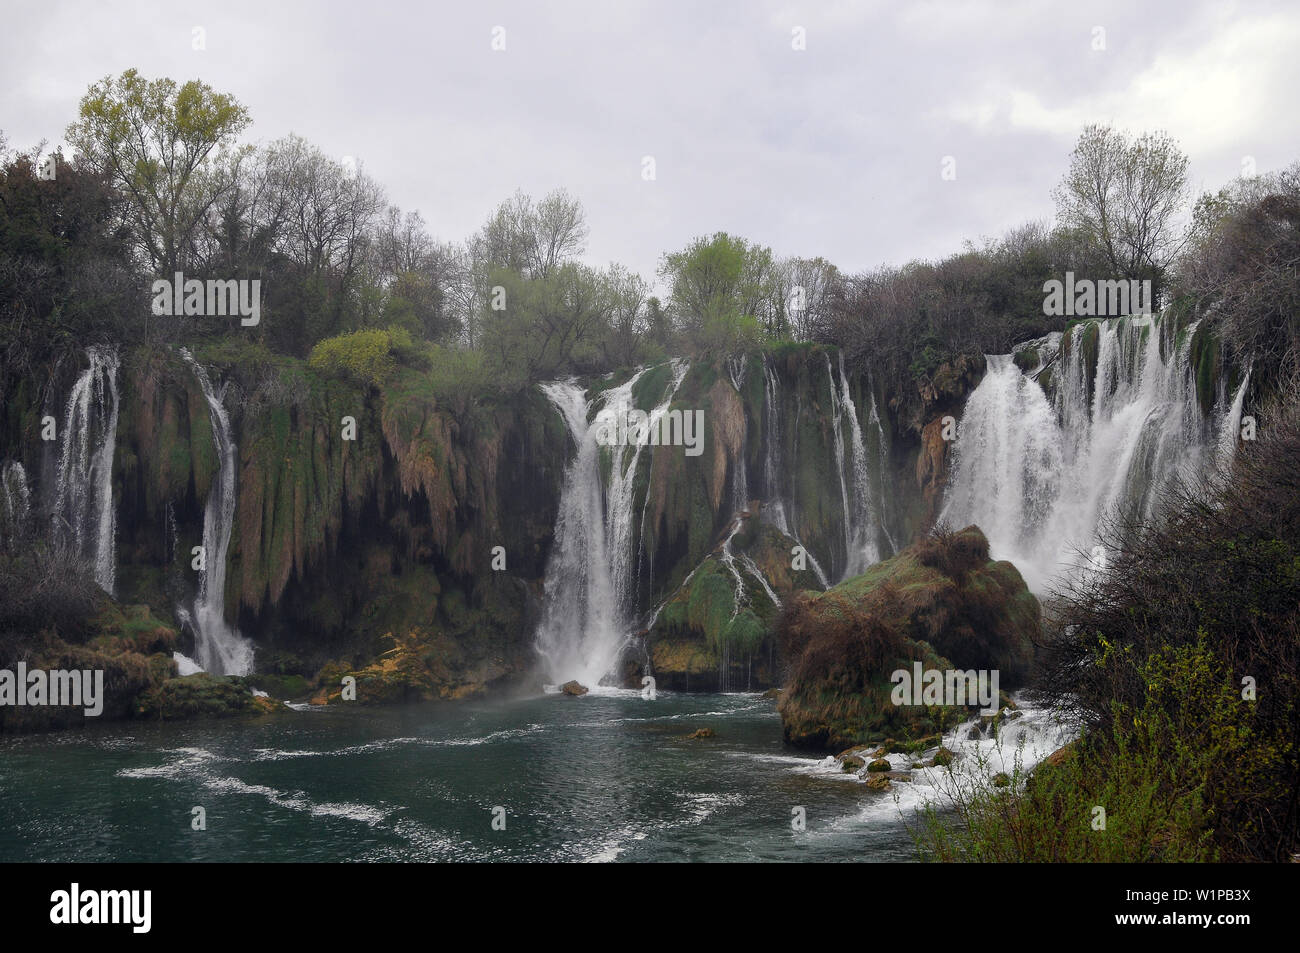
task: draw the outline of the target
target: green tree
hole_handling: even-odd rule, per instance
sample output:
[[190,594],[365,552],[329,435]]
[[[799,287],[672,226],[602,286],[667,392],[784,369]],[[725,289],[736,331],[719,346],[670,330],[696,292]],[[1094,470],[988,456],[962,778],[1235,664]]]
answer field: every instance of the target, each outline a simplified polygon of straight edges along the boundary
[[148,81],[132,68],[116,78],[106,77],[92,86],[80,102],[80,119],[68,127],[66,137],[93,170],[104,174],[130,198],[129,217],[136,243],[156,273],[169,274],[184,265],[191,241],[204,218],[233,183],[242,151],[229,148],[250,120],[246,109],[234,98],[193,79],[182,86],[167,78]]
[[773,308],[774,290],[779,286],[776,267],[771,250],[719,231],[709,238],[696,238],[684,250],[664,255],[659,273],[669,286],[668,311],[678,331],[684,334],[693,347],[702,350],[748,346],[762,327],[779,332],[773,325],[777,315]]

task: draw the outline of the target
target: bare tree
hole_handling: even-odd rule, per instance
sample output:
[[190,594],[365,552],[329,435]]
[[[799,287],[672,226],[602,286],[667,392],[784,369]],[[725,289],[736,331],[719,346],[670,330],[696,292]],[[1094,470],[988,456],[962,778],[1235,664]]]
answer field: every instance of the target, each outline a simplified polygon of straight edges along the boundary
[[589,231],[585,221],[585,214],[580,202],[563,189],[557,189],[548,194],[533,210],[527,224],[529,251],[529,266],[533,276],[544,277],[552,273],[562,263],[584,253]]
[[1158,283],[1187,237],[1177,225],[1177,219],[1185,206],[1189,194],[1187,173],[1188,159],[1173,139],[1163,132],[1146,133],[1136,138],[1105,125],[1086,126],[1072,154],[1070,168],[1054,192],[1059,222],[1066,227],[1076,230],[1101,249],[1114,275],[1127,279],[1150,279]]

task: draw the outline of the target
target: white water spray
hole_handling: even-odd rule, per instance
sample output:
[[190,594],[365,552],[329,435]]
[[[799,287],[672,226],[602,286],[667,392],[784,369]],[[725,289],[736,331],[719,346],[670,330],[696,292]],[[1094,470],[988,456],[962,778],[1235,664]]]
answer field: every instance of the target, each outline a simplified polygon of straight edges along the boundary
[[[1170,327],[1156,319],[1145,332],[1141,321],[1111,321],[1099,325],[1096,371],[1087,372],[1083,342],[1087,324],[1075,326],[1068,350],[1061,351],[1055,407],[1039,385],[1016,368],[1012,355],[989,355],[987,373],[968,401],[958,430],[950,482],[940,519],[955,528],[975,523],[987,534],[994,557],[1013,561],[1035,593],[1047,592],[1062,578],[1106,560],[1097,550],[1101,525],[1109,518],[1124,516],[1150,519],[1164,489],[1176,478],[1193,478],[1205,472],[1240,415],[1245,383],[1230,408],[1218,407],[1208,420],[1200,412],[1189,354],[1195,323],[1183,331],[1180,344],[1170,338]],[[1060,334],[1031,343],[1050,350],[1059,345]]]
[[[593,406],[584,389],[570,380],[541,384],[541,388],[560,413],[577,450],[566,472],[545,583],[546,608],[536,641],[549,675],[555,681],[575,679],[591,687],[613,671],[631,633],[636,590],[634,540],[634,486],[644,444],[636,440],[629,446],[602,447],[597,437],[605,425],[589,419]],[[600,397],[602,416],[621,419],[633,408],[632,391],[644,370],[622,385],[605,391]],[[688,368],[684,362],[674,361],[666,396],[648,415],[649,432],[656,432]],[[602,480],[601,456],[606,449],[612,456],[607,487]]]
[[30,511],[30,493],[24,467],[19,461],[6,461],[0,468],[0,544],[20,537],[26,532]]
[[112,492],[112,473],[119,405],[116,377],[119,366],[118,353],[114,347],[95,346],[86,350],[89,365],[74,384],[66,406],[62,428],[53,514],[53,531],[70,542],[82,556],[92,562],[96,583],[109,594],[113,594],[115,582],[115,542],[116,520]]
[[[879,489],[873,490],[867,450],[862,429],[845,370],[843,356],[840,351],[838,365],[839,379],[837,384],[828,355],[826,361],[831,398],[836,460],[839,475],[844,518],[846,558],[841,580],[857,575],[883,558],[880,543],[881,535],[886,536],[879,504]],[[873,396],[869,391],[871,419],[875,422],[880,440],[880,488],[884,486],[883,472],[885,443]],[[849,425],[849,443],[846,455],[843,424],[846,419]]]
[[236,484],[236,449],[228,416],[222,402],[225,388],[219,393],[214,390],[206,370],[196,362],[188,350],[181,348],[181,356],[193,369],[208,404],[212,430],[220,463],[206,502],[203,534],[204,568],[200,571],[199,588],[190,617],[196,637],[196,661],[208,673],[223,675],[245,675],[253,670],[253,645],[225,620],[224,599],[227,552],[234,519]]

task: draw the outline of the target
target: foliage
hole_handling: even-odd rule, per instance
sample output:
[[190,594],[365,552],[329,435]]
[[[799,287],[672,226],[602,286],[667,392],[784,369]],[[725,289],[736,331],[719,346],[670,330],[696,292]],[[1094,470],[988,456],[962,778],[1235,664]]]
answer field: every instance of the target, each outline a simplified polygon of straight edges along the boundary
[[1221,338],[1243,364],[1254,361],[1257,375],[1282,387],[1300,379],[1300,284],[1295,273],[1300,257],[1300,163],[1280,172],[1251,179],[1240,179],[1216,193],[1203,195],[1196,205],[1192,240],[1178,264],[1174,278],[1175,293],[1198,303],[1203,311],[1213,307]]
[[313,370],[347,376],[363,384],[378,387],[386,380],[399,358],[411,359],[416,354],[409,332],[400,327],[391,327],[385,330],[369,329],[341,335],[321,341],[313,347],[308,363]]
[[95,172],[108,176],[129,200],[129,221],[136,243],[158,275],[169,275],[182,266],[194,232],[229,186],[237,169],[237,158],[220,152],[251,122],[246,110],[237,100],[196,80],[180,85],[168,78],[148,81],[132,68],[115,79],[108,76],[93,85],[81,101],[78,121],[70,125],[65,136]]
[[[1173,757],[1178,733],[1184,743],[1214,748],[1234,733],[1250,742],[1250,750],[1216,766],[1205,797],[1215,844],[1226,859],[1280,859],[1300,848],[1300,826],[1295,799],[1300,775],[1300,588],[1300,425],[1293,409],[1256,443],[1243,443],[1230,476],[1214,476],[1202,485],[1177,487],[1152,522],[1116,522],[1105,533],[1110,571],[1069,586],[1049,633],[1041,682],[1060,705],[1081,720],[1102,757],[1116,758],[1115,740],[1129,730],[1124,713],[1161,711],[1173,729],[1158,737],[1160,757]],[[1181,693],[1176,666],[1197,663],[1196,678],[1230,686],[1222,695]],[[1243,686],[1253,686],[1253,698],[1246,698]],[[1162,688],[1166,674],[1176,689]]]
[[1069,169],[1054,193],[1058,219],[1064,227],[1077,230],[1090,244],[1102,250],[1112,278],[1153,281],[1158,296],[1166,270],[1186,238],[1175,226],[1188,194],[1187,158],[1173,139],[1163,132],[1148,132],[1136,138],[1106,125],[1086,125],[1072,154]]
[[[1009,784],[1001,788],[983,765],[960,776],[949,771],[939,785],[940,794],[951,800],[952,811],[941,811],[932,804],[920,812],[912,832],[919,851],[926,859],[967,862],[1208,862],[1222,858],[1214,837],[1219,804],[1277,767],[1280,751],[1259,750],[1251,727],[1258,711],[1245,703],[1214,655],[1204,644],[1162,648],[1139,669],[1148,692],[1136,708],[1115,702],[1111,725],[1028,772],[1018,751]],[[1097,808],[1104,809],[1104,826],[1100,826]]]

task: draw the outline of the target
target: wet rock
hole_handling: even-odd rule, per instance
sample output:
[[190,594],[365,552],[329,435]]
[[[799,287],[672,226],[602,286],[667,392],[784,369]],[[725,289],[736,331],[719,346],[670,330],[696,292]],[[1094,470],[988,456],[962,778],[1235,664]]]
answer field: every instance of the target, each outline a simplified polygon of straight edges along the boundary
[[887,759],[881,758],[877,758],[869,763],[867,767],[868,772],[875,773],[887,772],[892,769],[890,763]]
[[877,773],[878,774],[869,775],[865,780],[866,787],[875,791],[889,791],[892,787],[890,779],[886,775]]
[[581,696],[588,693],[588,688],[574,679],[565,683],[561,686],[561,690],[564,694],[574,696]]
[[687,736],[688,740],[695,740],[706,739],[715,737],[715,733],[713,729],[707,727],[696,730]]
[[847,755],[841,759],[842,769],[844,773],[855,773],[860,770],[865,766],[864,760],[854,755]]
[[936,767],[945,767],[950,766],[954,758],[954,753],[945,747],[941,746],[936,752],[932,759],[928,763],[929,766]]
[[1059,767],[1074,756],[1074,742],[1071,742],[1048,755],[1043,761],[1043,764],[1053,767]]

